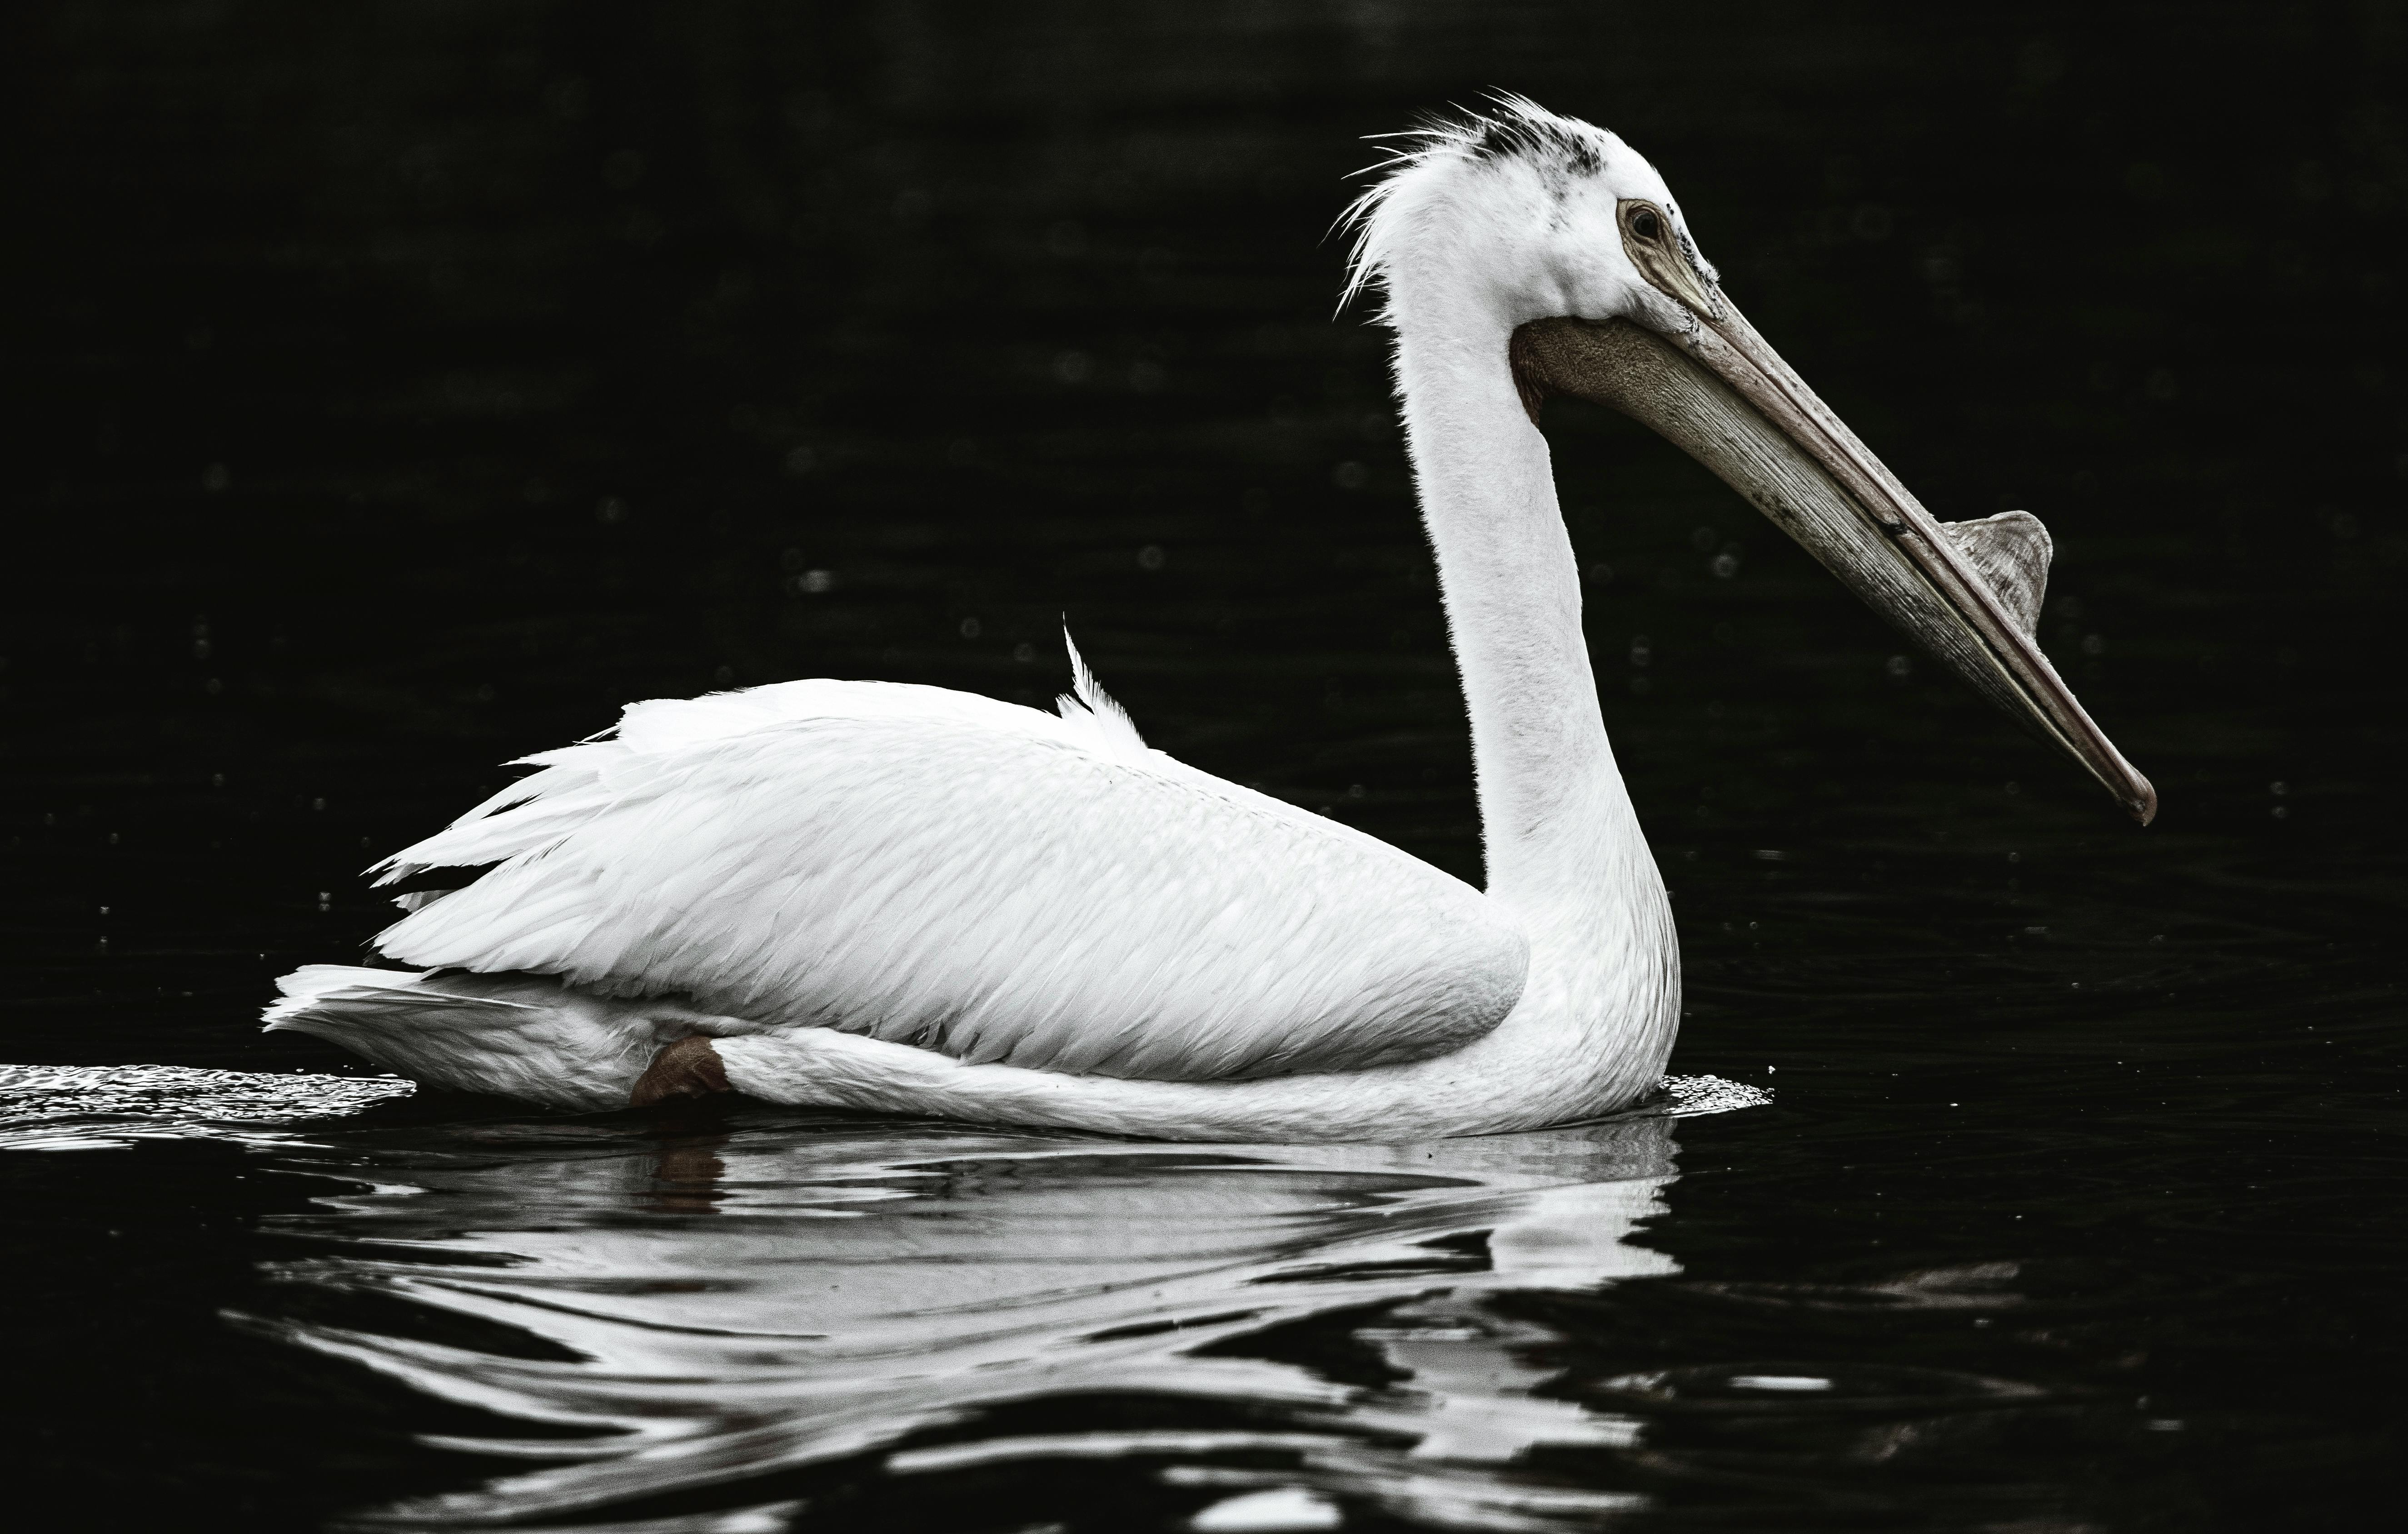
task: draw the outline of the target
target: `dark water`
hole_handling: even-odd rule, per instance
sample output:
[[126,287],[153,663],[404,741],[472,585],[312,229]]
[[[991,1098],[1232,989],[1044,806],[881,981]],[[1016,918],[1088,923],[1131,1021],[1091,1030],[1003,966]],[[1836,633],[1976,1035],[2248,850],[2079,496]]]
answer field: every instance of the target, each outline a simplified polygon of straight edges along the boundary
[[[2400,772],[2402,694],[2391,591],[2408,559],[2408,412],[2400,360],[2408,20],[2397,6],[2000,8],[1397,5],[34,6],[7,22],[11,195],[6,237],[7,1030],[0,1059],[355,1077],[352,1086],[115,1077],[112,1129],[51,1121],[5,1176],[15,1461],[89,1525],[304,1527],[368,1514],[620,1529],[1178,1527],[2238,1529],[2353,1527],[2399,1491],[2403,1417]],[[1061,683],[1060,615],[1154,743],[1478,875],[1461,711],[1370,328],[1329,314],[1342,255],[1325,234],[1372,134],[1497,84],[1615,127],[1658,162],[1750,317],[1942,517],[2033,509],[2058,539],[2042,640],[2165,803],[2145,833],[1898,641],[1699,469],[1625,423],[1550,406],[1610,726],[1677,901],[1690,989],[1677,1070],[1773,1088],[1770,1108],[1412,1149],[1135,1147],[770,1111],[565,1121],[424,1096],[319,1120],[382,1091],[329,1047],[251,1031],[275,972],[351,953],[386,917],[356,872],[502,781],[494,763],[601,728],[623,700],[807,675],[893,677],[1038,701]],[[22,1117],[89,1079],[19,1074],[0,1089]]]

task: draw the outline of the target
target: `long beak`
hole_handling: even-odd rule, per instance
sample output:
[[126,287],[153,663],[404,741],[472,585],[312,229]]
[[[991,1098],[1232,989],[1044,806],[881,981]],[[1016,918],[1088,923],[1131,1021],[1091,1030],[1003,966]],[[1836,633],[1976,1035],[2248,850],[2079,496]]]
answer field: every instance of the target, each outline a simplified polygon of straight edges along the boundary
[[[2044,563],[2036,575],[1985,549],[1985,523],[1939,523],[1716,291],[1711,318],[1676,341],[1630,323],[1552,319],[1526,324],[1512,337],[1515,377],[1533,413],[1547,392],[1566,393],[1628,414],[1684,450],[1755,505],[1861,597],[2014,717],[2070,755],[2143,825],[2156,814],[2156,792],[2099,729],[2039,649],[2032,631]],[[2045,535],[2026,517],[2036,548],[2022,550],[2020,561],[2045,560]]]

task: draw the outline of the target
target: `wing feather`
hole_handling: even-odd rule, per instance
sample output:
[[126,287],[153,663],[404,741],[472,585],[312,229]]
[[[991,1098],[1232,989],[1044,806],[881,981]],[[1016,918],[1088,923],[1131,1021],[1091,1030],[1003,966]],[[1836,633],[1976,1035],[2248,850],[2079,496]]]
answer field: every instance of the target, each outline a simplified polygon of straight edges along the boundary
[[1517,928],[1471,887],[1353,829],[1197,771],[1148,748],[1089,676],[1082,676],[1075,720],[967,695],[889,683],[810,681],[632,707],[617,734],[526,759],[540,770],[383,866],[388,882],[428,867],[495,865],[468,887],[426,900],[378,939],[386,954],[416,965],[555,975],[617,996],[681,995],[707,1011],[782,1025],[825,1025],[942,1051],[968,1061],[1164,1080],[1224,1079],[1418,1059],[1462,1045],[1498,1023],[1522,991],[1527,944]]

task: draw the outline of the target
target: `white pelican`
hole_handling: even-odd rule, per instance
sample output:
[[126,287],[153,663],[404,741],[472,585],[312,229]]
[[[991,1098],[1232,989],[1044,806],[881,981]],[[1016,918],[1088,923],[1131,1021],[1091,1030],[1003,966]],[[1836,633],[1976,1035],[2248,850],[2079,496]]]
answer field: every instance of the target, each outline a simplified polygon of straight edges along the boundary
[[1581,624],[1581,589],[1536,414],[1554,391],[1601,401],[1641,420],[1716,472],[1875,607],[2082,766],[2145,824],[2155,794],[2085,714],[2032,638],[2051,546],[2028,513],[1938,523],[1735,311],[1656,170],[1613,135],[1509,97],[1489,113],[1416,134],[1356,206],[1353,284],[1384,290],[1400,405],[1469,710],[1489,882],[1482,892],[1353,829],[1188,767],[1150,748],[1081,663],[1058,715],[928,686],[816,679],[628,707],[614,734],[523,759],[540,769],[379,867],[384,882],[491,866],[455,890],[411,893],[376,949],[416,972],[313,965],[285,978],[266,1025],[315,1033],[422,1081],[587,1111],[730,1089],[770,1101],[1187,1140],[1418,1139],[1549,1125],[1624,1108],[1658,1081],[1680,1013],[1680,957],[1668,900],[1605,736]]

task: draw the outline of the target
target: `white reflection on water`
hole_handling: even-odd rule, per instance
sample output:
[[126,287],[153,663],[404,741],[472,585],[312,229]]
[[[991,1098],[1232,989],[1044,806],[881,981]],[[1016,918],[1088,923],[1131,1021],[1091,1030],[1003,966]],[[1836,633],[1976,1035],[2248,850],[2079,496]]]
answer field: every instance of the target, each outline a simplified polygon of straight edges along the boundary
[[[515,1328],[574,1356],[535,1359],[272,1316],[248,1323],[292,1342],[364,1364],[428,1394],[581,1438],[442,1440],[463,1450],[542,1463],[472,1490],[385,1508],[374,1521],[467,1526],[561,1514],[860,1455],[884,1475],[919,1475],[999,1462],[1145,1457],[1166,1481],[1240,1497],[1289,1486],[1298,1506],[1357,1502],[1426,1525],[1507,1530],[1587,1526],[1638,1499],[1562,1483],[1517,1461],[1533,1445],[1627,1445],[1636,1423],[1540,1394],[1552,1371],[1529,1355],[1554,1334],[1490,1311],[1495,1290],[1582,1288],[1676,1268],[1631,1238],[1674,1172],[1671,1121],[1654,1116],[1539,1133],[1393,1146],[1182,1146],[758,1116],[731,1131],[670,1136],[634,1123],[496,1125],[286,1157],[374,1183],[282,1226],[331,1253],[281,1268],[291,1281],[379,1294]],[[1131,1392],[1245,1412],[1243,1430],[1033,1433],[1014,1426],[1014,1402]],[[1237,1340],[1308,1316],[1355,1309],[1351,1337],[1397,1378],[1385,1386],[1349,1384]],[[642,1526],[696,1530],[734,1526],[724,1512]],[[775,1527],[797,1503],[735,1515]]]

